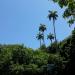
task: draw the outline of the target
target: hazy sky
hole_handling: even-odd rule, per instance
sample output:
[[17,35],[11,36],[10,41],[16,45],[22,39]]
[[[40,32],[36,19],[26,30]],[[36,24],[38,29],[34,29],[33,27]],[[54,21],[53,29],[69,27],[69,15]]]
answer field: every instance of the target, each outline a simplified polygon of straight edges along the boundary
[[[47,19],[48,11],[49,10],[54,10],[58,11],[59,18],[58,19],[56,22],[56,26],[57,38],[58,40],[62,40],[70,34],[73,27],[69,28],[67,23],[66,22],[62,17],[63,9],[61,9],[58,5],[53,3],[54,2],[50,2],[47,0],[0,0],[0,43],[3,44],[25,44],[25,46],[34,48],[38,48],[39,46],[39,42],[36,38],[36,34],[38,33],[38,28],[40,24],[40,23],[48,25],[47,26],[47,30],[46,33],[45,31],[46,37],[49,32],[53,32],[53,29],[52,22],[49,22],[48,17]],[[48,42],[50,41],[46,40],[47,45],[50,43]]]

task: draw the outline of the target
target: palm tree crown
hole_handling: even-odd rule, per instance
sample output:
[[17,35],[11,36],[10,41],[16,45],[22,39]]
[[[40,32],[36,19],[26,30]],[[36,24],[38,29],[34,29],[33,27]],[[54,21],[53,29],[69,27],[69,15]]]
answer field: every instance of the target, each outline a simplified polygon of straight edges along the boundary
[[54,39],[54,35],[50,33],[49,34],[47,37],[47,40],[48,38],[51,42],[52,45],[52,40]]
[[40,24],[39,31],[40,31],[44,32],[46,29],[46,25],[42,24]]
[[50,21],[53,17],[53,20],[56,20],[58,16],[57,13],[57,11],[49,11],[48,17]]
[[50,33],[49,34],[47,37],[47,39],[54,39],[54,35]]
[[39,32],[36,37],[40,42],[40,48],[41,46],[41,40],[45,39],[44,38],[43,34],[42,34]]
[[38,33],[36,37],[39,41],[41,39],[42,41],[43,37],[43,34],[39,33]]

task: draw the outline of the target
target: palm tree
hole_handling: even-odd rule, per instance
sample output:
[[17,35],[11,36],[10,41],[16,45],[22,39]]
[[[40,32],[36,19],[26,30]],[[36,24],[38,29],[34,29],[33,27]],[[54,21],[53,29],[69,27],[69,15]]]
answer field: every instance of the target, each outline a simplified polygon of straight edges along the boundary
[[51,46],[52,44],[52,40],[54,39],[54,35],[50,33],[49,34],[47,37],[47,40],[48,38],[51,42]]
[[45,44],[44,36],[44,32],[46,29],[46,25],[42,24],[40,24],[39,31],[42,32],[43,36],[43,44]]
[[55,42],[57,41],[56,36],[55,24],[55,20],[57,20],[58,14],[57,16],[57,11],[49,11],[48,17],[50,21],[52,18],[53,22],[53,26],[54,30]]
[[71,18],[68,22],[69,26],[69,27],[74,23],[74,19]]
[[41,46],[41,39],[42,41],[44,37],[42,36],[44,35],[39,32],[36,37],[39,41],[40,39],[40,48]]

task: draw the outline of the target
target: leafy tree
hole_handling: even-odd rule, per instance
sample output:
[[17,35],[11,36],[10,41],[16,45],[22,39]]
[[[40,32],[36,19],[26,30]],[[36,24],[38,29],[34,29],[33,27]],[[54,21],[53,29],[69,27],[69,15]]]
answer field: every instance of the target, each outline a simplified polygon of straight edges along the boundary
[[71,46],[70,48],[71,44],[71,38],[72,36],[71,35],[59,43],[60,53],[61,57],[64,57],[64,60],[67,60],[65,61],[69,60],[70,52]]
[[11,75],[23,75],[24,73],[24,65],[23,64],[21,65],[17,63],[18,64],[12,64],[10,67]]
[[53,42],[52,44],[47,47],[48,52],[51,53],[55,54],[55,53],[59,52],[58,43],[57,42]]
[[[52,70],[50,73],[53,75],[61,75],[63,71],[64,67],[63,66],[63,61],[62,63],[63,59],[64,58],[62,58],[57,54],[53,55],[55,54],[50,54],[48,60],[49,67],[48,65],[49,69],[49,71]],[[52,68],[52,69],[51,70],[51,68]]]
[[25,48],[21,49],[18,48],[18,49],[13,50],[12,53],[12,59],[14,64],[18,63],[21,64],[29,64],[31,61],[32,55],[32,51],[31,50],[26,48],[24,49]]
[[47,53],[40,50],[36,50],[34,53],[33,58],[33,63],[38,65],[40,67],[47,64],[48,60],[49,53],[48,55]]
[[27,75],[38,75],[38,65],[36,64],[31,64],[27,65],[24,65],[24,75],[26,74]]
[[0,74],[3,75],[10,75],[10,66],[12,62],[11,58],[12,60],[11,50],[7,47],[2,45],[1,49],[2,47],[1,51],[2,49],[2,51],[0,55]]
[[47,50],[46,45],[45,44],[41,45],[41,47],[39,49],[46,52]]
[[23,47],[24,46],[18,45],[2,45],[1,49],[2,47],[2,51],[0,55],[0,74],[3,75],[22,75],[22,73],[23,69],[22,71],[23,66],[21,65],[26,64],[27,64],[31,63],[32,59],[32,55],[33,53],[32,49]]

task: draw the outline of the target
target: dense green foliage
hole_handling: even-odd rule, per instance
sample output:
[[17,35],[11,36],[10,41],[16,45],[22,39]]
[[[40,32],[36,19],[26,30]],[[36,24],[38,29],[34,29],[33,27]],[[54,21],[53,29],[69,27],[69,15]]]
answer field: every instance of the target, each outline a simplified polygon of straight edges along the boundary
[[[0,45],[0,74],[3,75],[26,75],[24,74],[29,75],[37,75],[50,74],[57,73],[60,71],[56,69],[60,68],[60,65],[62,66],[62,62],[63,58],[58,55],[60,54],[55,53],[57,54],[52,54],[45,52],[47,51],[39,50],[41,49],[35,50],[35,51],[30,48],[27,48],[22,45]],[[61,64],[59,65],[60,62]]]
[[69,59],[70,59],[65,69],[64,74],[67,75],[65,74],[69,75],[68,74],[70,75],[75,74],[75,69],[74,71],[75,67],[75,27],[74,30],[73,29],[72,34],[70,46],[70,54]]

